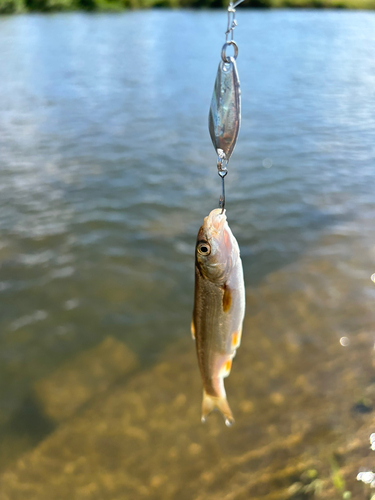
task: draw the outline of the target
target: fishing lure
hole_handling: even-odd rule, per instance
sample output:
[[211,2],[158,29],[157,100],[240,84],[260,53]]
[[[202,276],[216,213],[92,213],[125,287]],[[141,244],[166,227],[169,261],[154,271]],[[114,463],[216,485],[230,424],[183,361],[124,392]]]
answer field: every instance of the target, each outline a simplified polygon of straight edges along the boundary
[[[222,180],[222,194],[220,198],[220,208],[212,211],[204,220],[197,237],[195,260],[195,292],[193,318],[191,327],[192,335],[196,342],[197,357],[203,384],[202,422],[214,408],[218,408],[224,416],[226,425],[230,426],[234,421],[226,396],[223,379],[230,374],[232,361],[241,342],[242,326],[245,310],[245,291],[242,265],[238,244],[229,227],[225,212],[225,194],[224,179],[228,172],[227,166],[237,141],[241,119],[241,94],[236,62],[239,48],[233,39],[233,31],[237,24],[235,18],[235,7],[244,0],[240,0],[236,3],[230,2],[228,9],[228,24],[226,33],[226,41],[222,49],[220,62],[217,73],[209,114],[209,132],[218,157],[217,162],[218,173]],[[234,56],[226,56],[226,49],[232,45],[234,50]],[[231,39],[227,40],[230,33]]]
[[[224,211],[225,203],[225,190],[224,179],[228,172],[227,167],[228,163],[236,144],[239,132],[241,120],[241,96],[240,83],[237,70],[236,61],[238,54],[238,46],[233,38],[233,32],[237,24],[235,16],[236,8],[244,0],[238,0],[236,3],[230,2],[228,9],[228,16],[227,29],[225,33],[226,41],[222,48],[220,61],[215,82],[214,89],[209,114],[209,130],[212,142],[218,155],[217,164],[218,173],[222,180],[222,195],[220,199],[220,205]],[[234,56],[227,56],[226,51],[231,45],[234,50]]]
[[[228,163],[237,141],[240,126],[241,116],[241,97],[240,84],[237,70],[236,61],[238,53],[238,47],[232,39],[230,42],[226,42],[222,50],[222,59],[219,64],[209,114],[209,128],[210,136],[219,158],[220,162],[224,161]],[[235,52],[234,56],[227,57],[225,51],[232,44]]]

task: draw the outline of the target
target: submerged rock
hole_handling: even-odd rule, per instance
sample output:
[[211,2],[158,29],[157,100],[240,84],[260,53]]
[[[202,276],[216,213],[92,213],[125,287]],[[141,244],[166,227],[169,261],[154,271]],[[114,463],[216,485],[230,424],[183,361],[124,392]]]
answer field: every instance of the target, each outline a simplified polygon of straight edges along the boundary
[[108,389],[110,385],[120,377],[131,372],[136,368],[138,363],[136,357],[125,344],[111,337],[107,337],[101,344],[81,354],[65,363],[49,376],[40,380],[34,384],[34,392],[40,406],[49,418],[58,422],[72,416],[81,406],[89,401],[94,396]]

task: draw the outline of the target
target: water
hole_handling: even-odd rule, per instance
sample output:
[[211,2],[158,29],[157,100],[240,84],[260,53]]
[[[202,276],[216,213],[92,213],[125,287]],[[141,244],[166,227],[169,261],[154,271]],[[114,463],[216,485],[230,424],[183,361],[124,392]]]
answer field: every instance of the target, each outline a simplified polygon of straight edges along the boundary
[[[225,13],[218,11],[153,11],[118,14],[83,14],[29,15],[0,18],[1,63],[0,68],[0,309],[0,431],[8,444],[0,454],[3,468],[26,449],[35,445],[52,430],[46,422],[24,428],[32,412],[27,403],[34,383],[110,335],[123,342],[138,354],[143,371],[156,364],[167,347],[188,336],[192,306],[194,241],[202,219],[218,202],[221,188],[207,126],[207,116],[226,23]],[[235,37],[239,47],[238,67],[242,88],[242,128],[226,182],[228,221],[241,246],[248,297],[247,321],[255,324],[258,312],[267,311],[260,324],[271,343],[277,344],[285,333],[300,343],[328,348],[346,337],[352,341],[345,348],[359,354],[355,336],[372,329],[374,289],[370,277],[375,272],[373,170],[375,154],[375,48],[373,40],[375,14],[371,12],[295,11],[240,11]],[[285,328],[279,329],[264,319],[278,313],[281,303]],[[306,311],[313,304],[319,303],[319,313],[310,317]],[[315,362],[315,351],[306,351],[306,364]],[[330,375],[345,365],[344,358]],[[258,396],[264,403],[269,390]],[[372,336],[366,339],[369,354]],[[326,326],[334,315],[335,325]],[[297,299],[306,292],[305,302]]]

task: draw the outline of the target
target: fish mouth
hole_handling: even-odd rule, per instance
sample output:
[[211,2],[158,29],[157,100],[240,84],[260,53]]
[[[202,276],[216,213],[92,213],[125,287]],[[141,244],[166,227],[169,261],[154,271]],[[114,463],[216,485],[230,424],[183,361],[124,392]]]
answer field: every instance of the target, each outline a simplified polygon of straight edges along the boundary
[[209,229],[213,231],[214,233],[219,234],[221,233],[227,220],[226,213],[225,215],[226,210],[224,208],[224,211],[220,208],[211,211],[207,218],[206,217],[206,222]]
[[207,227],[214,239],[219,243],[224,246],[228,255],[231,255],[233,250],[231,232],[227,224],[226,210],[224,208],[224,212],[221,208],[212,210],[206,219]]

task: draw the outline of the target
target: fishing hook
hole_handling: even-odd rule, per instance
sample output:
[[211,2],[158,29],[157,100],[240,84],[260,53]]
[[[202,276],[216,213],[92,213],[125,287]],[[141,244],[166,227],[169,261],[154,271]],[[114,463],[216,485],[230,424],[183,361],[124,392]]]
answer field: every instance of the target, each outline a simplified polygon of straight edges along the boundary
[[222,194],[219,199],[219,207],[223,209],[222,210],[221,214],[225,213],[224,212],[225,202],[225,188],[224,179],[228,172],[227,167],[228,161],[224,152],[225,151],[223,151],[219,149],[218,152],[217,167],[218,171],[218,175],[221,177],[222,181]]
[[222,208],[221,214],[225,213],[224,212],[225,206],[225,176],[227,175],[228,171],[219,171],[218,173],[222,180],[222,194],[219,199],[219,207]]

